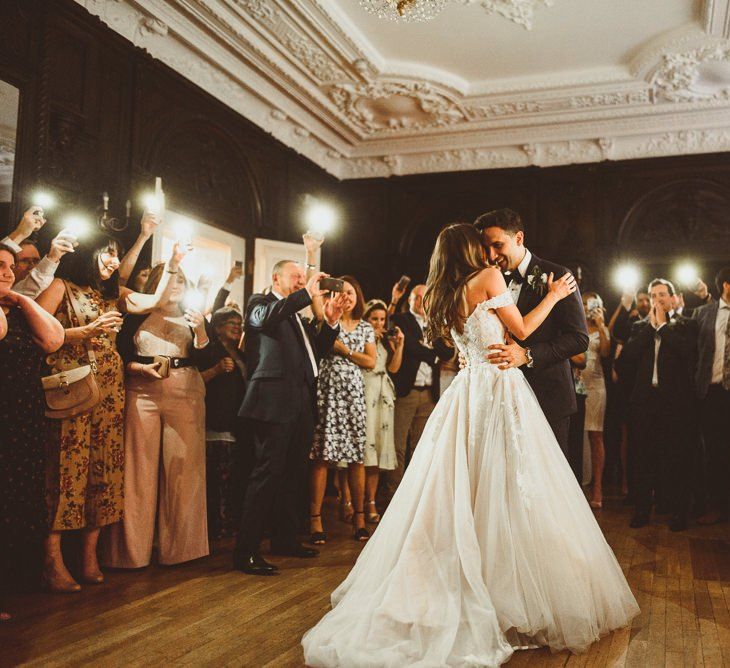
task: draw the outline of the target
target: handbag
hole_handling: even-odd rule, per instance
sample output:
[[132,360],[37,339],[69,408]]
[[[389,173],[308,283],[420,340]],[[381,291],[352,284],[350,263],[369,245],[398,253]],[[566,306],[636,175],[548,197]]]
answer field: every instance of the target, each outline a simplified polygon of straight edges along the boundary
[[[56,373],[41,379],[46,401],[45,415],[49,418],[60,419],[72,418],[90,410],[100,402],[102,396],[96,379],[97,365],[95,354],[89,342],[85,340],[84,344],[86,349],[89,364]],[[80,326],[82,322],[77,303],[70,290],[68,283],[64,281],[69,307],[69,322],[73,324],[72,309]]]

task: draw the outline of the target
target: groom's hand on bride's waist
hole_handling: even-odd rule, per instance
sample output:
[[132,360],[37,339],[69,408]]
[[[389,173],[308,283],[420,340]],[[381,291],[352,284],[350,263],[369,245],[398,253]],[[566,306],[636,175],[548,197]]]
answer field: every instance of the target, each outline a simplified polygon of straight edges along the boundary
[[504,344],[493,344],[487,347],[490,352],[486,355],[487,360],[492,364],[498,365],[499,370],[504,370],[522,366],[528,363],[526,349],[511,340]]

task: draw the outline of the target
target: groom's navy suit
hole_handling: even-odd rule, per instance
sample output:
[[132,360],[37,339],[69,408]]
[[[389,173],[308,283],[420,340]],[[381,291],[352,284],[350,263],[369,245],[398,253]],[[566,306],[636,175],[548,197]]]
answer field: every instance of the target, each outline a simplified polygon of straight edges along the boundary
[[[568,438],[570,417],[577,409],[575,391],[570,364],[570,357],[585,352],[589,342],[586,320],[580,294],[577,289],[573,294],[557,303],[540,327],[524,341],[516,340],[520,345],[530,349],[534,363],[531,369],[524,365],[520,367],[533,390],[542,409],[564,453],[568,458]],[[558,279],[569,271],[564,267],[539,258],[533,254],[526,271],[517,303],[518,309],[523,316],[536,307],[544,297],[536,286],[543,274],[554,273],[554,279]],[[534,275],[533,285],[528,282],[528,278]]]

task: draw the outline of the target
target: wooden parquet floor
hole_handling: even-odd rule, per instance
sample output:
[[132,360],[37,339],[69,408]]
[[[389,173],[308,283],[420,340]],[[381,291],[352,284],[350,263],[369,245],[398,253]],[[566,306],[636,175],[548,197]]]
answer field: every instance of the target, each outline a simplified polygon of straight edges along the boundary
[[[327,610],[330,591],[345,577],[361,547],[349,538],[350,529],[330,515],[327,527],[331,540],[316,560],[272,558],[281,568],[281,576],[266,578],[252,577],[230,570],[231,544],[219,546],[212,557],[177,567],[152,567],[139,571],[109,573],[105,585],[85,587],[83,593],[65,596],[39,592],[16,597],[9,602],[16,619],[0,626],[0,665],[61,666],[230,666],[275,667],[304,666],[299,638]],[[599,521],[624,570],[643,611],[631,627],[604,638],[583,655],[552,654],[546,649],[516,652],[508,666],[625,666],[633,668],[730,666],[730,524],[693,528],[674,535],[659,521],[638,531],[627,528],[631,511],[615,502],[600,512]]]

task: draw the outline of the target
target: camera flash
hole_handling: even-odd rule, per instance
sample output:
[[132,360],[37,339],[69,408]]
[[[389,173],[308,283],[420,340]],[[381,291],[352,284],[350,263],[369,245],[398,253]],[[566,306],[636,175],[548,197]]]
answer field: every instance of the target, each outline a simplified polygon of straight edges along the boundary
[[686,286],[692,286],[697,282],[698,276],[697,267],[689,262],[677,266],[676,273],[677,282]]
[[67,234],[73,237],[78,238],[82,236],[88,229],[88,224],[86,220],[79,216],[68,216],[63,222],[63,228],[61,232],[63,234]]
[[49,209],[53,207],[55,203],[55,198],[50,194],[46,192],[40,191],[33,194],[32,200],[33,204],[41,207],[44,209]]
[[638,269],[633,265],[622,265],[615,270],[614,277],[615,284],[624,292],[632,292],[636,290],[640,280],[640,275]]

